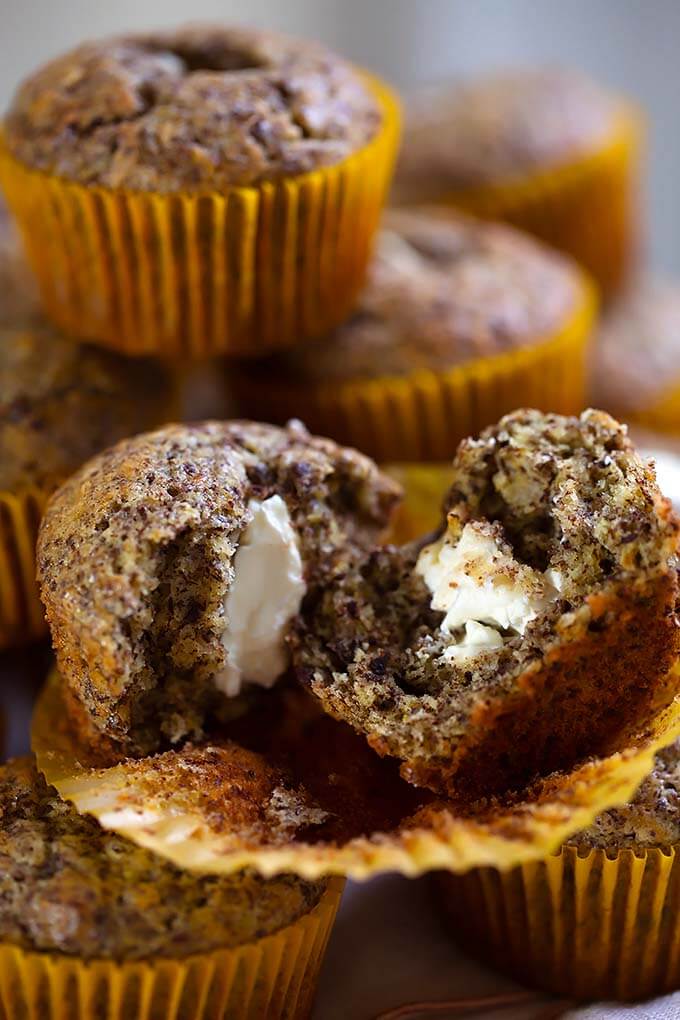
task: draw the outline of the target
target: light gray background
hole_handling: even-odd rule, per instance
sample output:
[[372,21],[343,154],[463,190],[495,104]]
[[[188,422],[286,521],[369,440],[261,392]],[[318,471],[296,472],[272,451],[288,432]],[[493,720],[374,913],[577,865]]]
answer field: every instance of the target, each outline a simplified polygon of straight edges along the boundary
[[405,88],[455,74],[531,62],[557,62],[579,66],[637,97],[651,116],[651,155],[647,188],[650,258],[656,267],[680,273],[680,245],[676,240],[680,223],[680,200],[676,184],[680,173],[680,0],[279,0],[190,0],[0,0],[0,108],[5,106],[17,81],[41,61],[89,35],[208,18],[268,25],[321,38]]

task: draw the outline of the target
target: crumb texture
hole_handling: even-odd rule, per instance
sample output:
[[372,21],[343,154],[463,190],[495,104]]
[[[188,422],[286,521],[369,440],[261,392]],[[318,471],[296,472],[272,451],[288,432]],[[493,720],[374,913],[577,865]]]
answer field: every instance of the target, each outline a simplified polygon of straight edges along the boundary
[[443,371],[476,358],[487,357],[546,340],[564,326],[582,298],[582,284],[576,269],[568,260],[508,227],[477,222],[450,211],[422,208],[387,212],[369,272],[369,278],[353,315],[323,344],[276,357],[257,368],[276,381],[281,375],[302,387],[308,379],[318,383],[403,375],[422,370]]
[[527,174],[560,165],[600,147],[614,128],[622,109],[622,102],[582,74],[565,69],[546,68],[502,73],[463,82],[451,89],[434,90],[415,99],[407,113],[402,151],[396,174],[395,197],[398,201],[420,201],[439,197],[449,189],[465,189],[499,182],[508,183]]
[[68,681],[72,712],[80,726],[129,753],[141,754],[201,733],[204,719],[216,716],[228,703],[213,682],[224,666],[225,597],[234,579],[233,561],[241,536],[252,518],[249,502],[278,495],[284,500],[300,545],[304,579],[309,595],[343,568],[350,552],[373,542],[386,524],[399,491],[365,456],[309,435],[297,422],[284,429],[243,422],[170,427],[125,441],[90,462],[61,488],[49,505],[39,537],[38,558],[41,589],[61,671]]
[[[417,546],[376,550],[323,592],[294,635],[294,659],[300,676],[332,714],[351,723],[380,752],[402,758],[405,778],[440,790],[453,780],[481,788],[569,765],[585,754],[597,753],[648,716],[652,707],[673,697],[666,675],[678,651],[676,558],[679,526],[658,489],[652,468],[638,457],[623,427],[602,412],[587,411],[579,419],[519,410],[459,447],[446,500],[447,523],[436,544],[421,553]],[[447,586],[444,566],[456,564]]]
[[0,770],[0,939],[28,950],[63,953],[85,959],[110,958],[121,960],[185,956],[254,942],[297,920],[316,906],[325,883],[309,883],[289,875],[266,881],[250,871],[227,877],[200,876],[181,871],[159,857],[102,828],[91,816],[78,814],[73,807],[63,802],[37,771],[31,757],[8,762]]
[[14,155],[29,166],[86,184],[145,191],[212,190],[234,185],[252,185],[337,163],[368,142],[378,130],[381,114],[373,97],[354,68],[321,45],[255,29],[197,26],[163,33],[113,38],[85,44],[48,64],[26,80],[16,93],[5,122],[6,141]]

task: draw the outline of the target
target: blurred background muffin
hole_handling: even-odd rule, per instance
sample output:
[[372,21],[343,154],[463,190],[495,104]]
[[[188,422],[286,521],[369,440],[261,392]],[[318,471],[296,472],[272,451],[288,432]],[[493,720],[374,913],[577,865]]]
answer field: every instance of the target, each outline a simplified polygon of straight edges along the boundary
[[608,311],[598,331],[592,351],[589,401],[630,422],[648,429],[671,433],[680,432],[680,284],[667,278],[647,275],[636,280]]
[[388,212],[369,271],[369,280],[351,317],[324,341],[270,359],[227,369],[236,407],[245,416],[282,422],[292,416],[302,417],[313,431],[358,447],[381,461],[443,460],[453,455],[460,439],[490,423],[499,415],[521,405],[568,413],[580,410],[584,401],[584,354],[594,312],[592,286],[574,263],[508,227],[471,220],[450,210],[423,208]]
[[404,137],[393,193],[395,203],[434,201],[452,205],[485,218],[505,220],[532,233],[578,260],[595,278],[605,293],[615,292],[625,278],[637,247],[637,171],[639,119],[630,104],[575,71],[546,68],[501,73],[473,79],[415,98],[407,113]]

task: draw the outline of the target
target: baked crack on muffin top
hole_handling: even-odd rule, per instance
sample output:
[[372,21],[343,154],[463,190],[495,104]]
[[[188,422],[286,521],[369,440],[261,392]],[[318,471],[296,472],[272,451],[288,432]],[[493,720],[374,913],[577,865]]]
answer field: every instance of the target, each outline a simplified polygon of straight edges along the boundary
[[363,455],[311,435],[297,422],[283,429],[249,422],[212,423],[171,427],[125,441],[95,458],[65,483],[50,501],[40,532],[37,557],[39,581],[71,715],[84,736],[114,756],[144,754],[201,734],[205,723],[216,718],[246,686],[270,687],[287,668],[286,633],[303,600],[346,569],[346,563],[376,542],[401,491]]
[[472,359],[491,356],[549,339],[569,320],[583,298],[583,282],[574,264],[510,227],[479,222],[451,211],[424,207],[387,212],[366,283],[354,314],[323,344],[277,356],[244,371],[275,379],[283,376],[302,387],[308,379],[318,383],[405,375],[422,370],[444,371]]
[[251,28],[198,25],[170,31],[117,37],[86,43],[41,68],[19,87],[5,119],[5,140],[12,154],[28,166],[84,184],[143,191],[216,190],[231,186],[244,186],[299,174],[338,163],[369,142],[381,126],[381,110],[364,80],[346,61],[319,44]]
[[608,747],[608,742],[643,725],[653,706],[671,701],[673,690],[667,675],[680,646],[676,614],[678,522],[658,489],[652,467],[639,459],[623,427],[604,413],[590,410],[577,419],[520,409],[459,447],[452,467],[445,528],[428,544],[375,550],[307,602],[291,640],[296,671],[329,712],[365,734],[376,751],[401,758],[404,778],[439,791],[468,786],[481,794],[560,768]]
[[0,941],[30,951],[59,953],[87,959],[179,958],[254,942],[294,922],[314,908],[324,891],[326,882],[307,882],[289,874],[268,880],[248,871],[229,876],[201,876],[177,868],[156,855],[100,827],[96,820],[63,801],[37,770],[32,756],[11,761],[0,767]]

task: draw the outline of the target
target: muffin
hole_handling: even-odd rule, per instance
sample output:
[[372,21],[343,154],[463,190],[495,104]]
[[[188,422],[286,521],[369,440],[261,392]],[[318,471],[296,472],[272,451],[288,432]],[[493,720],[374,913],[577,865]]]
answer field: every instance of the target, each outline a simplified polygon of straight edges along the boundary
[[237,1007],[250,1016],[307,1016],[341,887],[339,880],[310,883],[289,875],[267,881],[248,871],[228,877],[194,876],[100,827],[92,817],[79,814],[48,786],[29,756],[0,766],[0,965],[2,1010],[12,1016],[56,1014],[91,1020],[115,1010],[127,1018],[160,1017],[227,1018]]
[[680,947],[677,936],[677,898],[680,876],[677,853],[680,842],[680,740],[657,754],[655,766],[630,803],[600,814],[591,826],[570,838],[558,853],[536,864],[500,873],[488,868],[461,877],[441,876],[441,903],[455,925],[465,918],[466,947],[523,980],[571,998],[635,1000],[680,988]]
[[343,319],[362,280],[375,225],[389,180],[397,130],[397,108],[388,90],[321,45],[255,29],[200,25],[166,32],[124,36],[86,43],[39,69],[19,87],[4,120],[0,180],[25,234],[48,314],[68,333],[134,354],[154,352],[198,357],[221,353],[257,354],[319,334]]
[[302,417],[313,431],[350,444],[382,461],[443,460],[453,456],[458,442],[524,402],[565,413],[579,412],[584,406],[584,351],[593,316],[593,295],[589,284],[574,264],[505,226],[477,222],[450,211],[426,209],[393,211],[386,217],[364,291],[352,316],[321,344],[303,348],[228,372],[241,414],[283,422],[292,414]]
[[114,756],[144,754],[201,734],[203,726],[246,689],[271,687],[287,667],[285,636],[304,598],[313,598],[334,574],[344,572],[346,560],[377,540],[400,490],[362,455],[309,435],[297,422],[283,429],[247,422],[172,426],[122,442],[91,461],[64,484],[50,502],[39,536],[38,573],[59,667],[66,683],[70,714],[93,745]]
[[32,639],[46,631],[35,581],[35,544],[40,517],[51,492],[89,457],[114,441],[172,417],[175,407],[175,384],[165,367],[142,360],[131,364],[120,356],[89,346],[77,346],[38,321],[25,328],[0,325],[0,647]]
[[577,72],[553,67],[497,73],[424,94],[407,113],[403,147],[397,170],[394,199],[398,204],[429,201],[451,204],[486,218],[507,220],[571,255],[593,275],[606,294],[619,288],[636,250],[637,230],[638,115],[627,102]]
[[400,759],[403,778],[439,792],[471,791],[482,796],[574,764],[588,755],[605,753],[624,734],[644,730],[644,719],[674,697],[670,673],[680,646],[680,633],[676,616],[678,524],[668,501],[660,495],[652,467],[638,456],[623,427],[603,412],[587,411],[578,419],[520,409],[459,447],[451,469],[451,486],[445,502],[446,521],[432,541],[376,550],[327,584],[317,600],[306,606],[291,638],[296,673],[332,715],[349,723],[380,753]]
[[678,366],[680,354],[680,287],[671,280],[646,276],[639,278],[612,306],[600,327],[593,347],[590,369],[590,392],[593,402],[625,420],[652,429],[671,433],[680,431],[680,370]]

